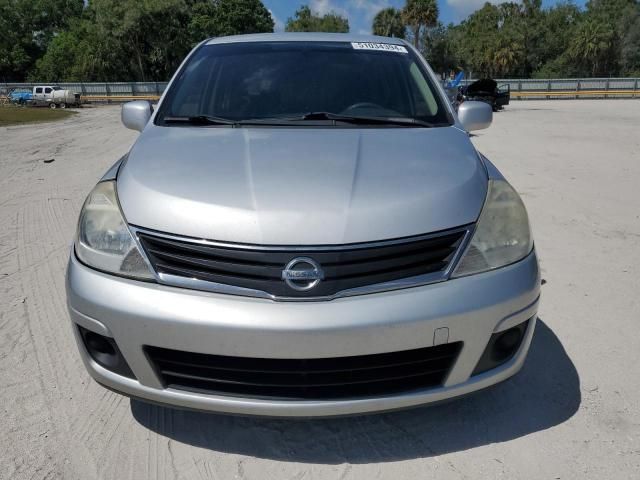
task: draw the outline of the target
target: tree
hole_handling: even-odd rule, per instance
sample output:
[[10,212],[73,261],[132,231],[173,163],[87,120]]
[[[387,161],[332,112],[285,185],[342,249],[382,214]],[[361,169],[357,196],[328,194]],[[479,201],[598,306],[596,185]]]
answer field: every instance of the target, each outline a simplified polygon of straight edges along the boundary
[[288,18],[285,27],[285,31],[290,32],[324,32],[345,33],[349,33],[349,24],[347,19],[334,12],[331,12],[322,16],[313,13],[308,6],[301,6],[295,13],[293,18]]
[[521,76],[526,62],[525,51],[525,37],[521,23],[521,14],[520,5],[513,3],[508,3],[497,5],[486,3],[483,7],[472,14],[455,29],[458,33],[454,47],[455,53],[465,68],[471,71],[473,75],[478,77],[513,76]]
[[32,69],[37,59],[43,55],[50,41],[60,32],[67,28],[72,21],[80,16],[83,10],[83,0],[0,0],[0,80],[23,80],[30,69]]
[[85,9],[81,18],[71,24],[68,30],[55,37],[31,76],[34,80],[61,81],[120,81],[127,80],[150,81],[165,80],[170,77],[190,49],[197,43],[212,36],[273,31],[273,19],[260,0],[92,0]]
[[390,37],[405,38],[405,34],[406,28],[400,11],[392,7],[379,11],[374,18],[372,28],[373,34],[383,36]]
[[454,29],[453,25],[445,26],[439,22],[437,27],[427,30],[425,43],[430,46],[423,54],[435,72],[446,73],[451,71],[460,69],[460,61],[455,54],[453,46],[454,42]]
[[35,72],[32,72],[31,79],[35,81],[56,82],[61,81],[75,81],[87,78],[86,71],[81,60],[83,52],[87,52],[86,36],[80,35],[80,26],[78,25],[67,31],[63,31],[50,42],[46,54],[41,58],[37,60]]
[[406,4],[402,12],[405,23],[409,26],[413,34],[413,41],[416,48],[419,48],[420,35],[422,27],[435,27],[437,23],[439,12],[436,0],[407,0]]
[[[601,69],[609,71],[618,71],[623,74],[639,73],[640,67],[640,2],[636,0],[592,0],[587,3],[587,18],[607,29],[611,30],[612,35],[610,40],[611,44],[608,53],[609,57],[600,59]],[[602,60],[606,60],[603,64]]]
[[581,13],[578,7],[572,3],[557,4],[556,6],[544,12],[541,27],[541,35],[532,41],[537,43],[537,47],[526,47],[533,48],[536,53],[535,57],[530,57],[530,64],[531,70],[529,74],[535,77],[542,78],[572,76],[578,73],[566,53],[568,46],[572,39],[577,26],[581,17]]
[[196,43],[208,37],[234,35],[254,33],[263,33],[274,32],[274,21],[269,11],[260,0],[214,0],[212,1],[196,1],[191,7],[192,13],[189,28],[192,42]]
[[640,6],[638,11],[629,22],[629,25],[622,40],[621,53],[621,59],[622,73],[631,76],[640,76]]
[[[273,18],[260,0],[0,0],[0,81],[20,81],[26,79],[49,82],[165,80],[170,77],[186,54],[196,43],[213,36],[273,31]],[[401,37],[406,34],[422,51],[437,72],[464,69],[472,76],[545,77],[640,75],[640,0],[589,0],[584,8],[579,8],[569,0],[563,0],[551,7],[542,7],[543,0],[513,0],[502,3],[487,3],[458,25],[444,26],[437,22],[438,12],[436,0],[408,0],[403,10],[384,9],[374,18],[373,29],[376,34]],[[329,32],[349,32],[349,21],[335,12],[320,16],[304,5],[287,22],[286,31]]]
[[592,76],[601,75],[606,75],[610,70],[610,63],[613,61],[612,54],[615,38],[615,33],[607,28],[607,24],[599,22],[592,18],[587,18],[579,25],[574,37],[569,45],[568,52],[570,58],[583,67],[585,72]]

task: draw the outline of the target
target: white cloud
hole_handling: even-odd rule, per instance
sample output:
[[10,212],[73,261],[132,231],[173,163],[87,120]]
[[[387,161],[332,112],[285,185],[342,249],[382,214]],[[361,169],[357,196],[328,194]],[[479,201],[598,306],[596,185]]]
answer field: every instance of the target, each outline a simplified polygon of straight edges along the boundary
[[358,10],[363,11],[365,17],[368,21],[372,21],[376,14],[381,10],[387,8],[391,6],[389,0],[349,0],[349,5],[353,8]]
[[511,0],[446,0],[447,4],[456,12],[456,16],[458,21],[466,18],[472,13],[476,10],[482,7],[487,2],[495,4],[504,3]]
[[392,6],[389,0],[309,0],[309,6],[314,13],[322,15],[332,12],[347,18],[349,20],[352,31],[356,25],[362,27],[357,29],[358,34],[370,34],[373,19],[378,12],[383,9]]
[[311,0],[309,4],[312,11],[320,15],[326,15],[327,13],[334,12],[342,16],[349,17],[348,11],[345,8],[337,6],[334,4],[333,0]]
[[277,32],[283,32],[285,27],[284,23],[278,18],[272,10],[268,10],[274,22],[274,31]]

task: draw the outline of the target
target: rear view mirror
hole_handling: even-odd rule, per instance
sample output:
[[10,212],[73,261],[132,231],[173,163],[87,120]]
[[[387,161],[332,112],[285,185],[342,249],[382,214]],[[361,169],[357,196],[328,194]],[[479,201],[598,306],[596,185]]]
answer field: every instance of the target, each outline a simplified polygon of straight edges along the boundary
[[458,107],[458,118],[464,129],[469,132],[488,128],[492,122],[493,114],[492,107],[487,103],[476,101],[465,101]]
[[148,122],[153,111],[151,103],[145,100],[136,100],[138,101],[133,101],[123,104],[121,112],[121,120],[125,127],[133,130],[142,131]]

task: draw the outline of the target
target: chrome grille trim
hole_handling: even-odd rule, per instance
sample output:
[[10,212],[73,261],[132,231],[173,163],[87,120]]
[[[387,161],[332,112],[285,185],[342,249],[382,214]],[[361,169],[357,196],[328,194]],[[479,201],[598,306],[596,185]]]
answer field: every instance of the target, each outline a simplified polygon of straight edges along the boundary
[[129,227],[146,261],[151,265],[139,237],[139,233],[171,240],[208,246],[249,250],[270,251],[280,251],[284,249],[292,252],[299,251],[311,252],[316,251],[333,251],[348,250],[356,248],[368,248],[381,247],[414,242],[453,234],[459,232],[463,234],[462,238],[455,252],[445,268],[441,271],[343,290],[329,296],[291,297],[279,296],[260,290],[202,280],[164,273],[160,273],[152,269],[158,283],[175,287],[207,292],[257,298],[283,302],[309,302],[326,301],[342,298],[410,288],[442,282],[448,280],[473,235],[475,225],[468,225],[427,234],[388,240],[334,245],[295,246],[283,245],[261,245],[224,242],[181,236],[130,225]]

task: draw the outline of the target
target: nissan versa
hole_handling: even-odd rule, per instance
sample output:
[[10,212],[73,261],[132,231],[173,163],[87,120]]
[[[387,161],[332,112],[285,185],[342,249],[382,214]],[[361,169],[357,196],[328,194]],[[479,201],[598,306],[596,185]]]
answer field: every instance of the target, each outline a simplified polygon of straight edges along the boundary
[[123,125],[142,132],[128,154],[114,165],[90,193],[82,209],[67,272],[68,305],[78,347],[88,371],[100,384],[129,396],[173,406],[230,413],[278,416],[328,416],[388,410],[440,401],[488,387],[514,375],[523,365],[534,331],[540,286],[539,271],[527,214],[519,196],[499,172],[470,142],[468,132],[487,127],[493,118],[489,104],[465,101],[455,113],[429,66],[412,46],[400,39],[330,34],[268,34],[219,38],[197,45],[180,67],[154,110],[148,102],[136,101],[122,106]]

